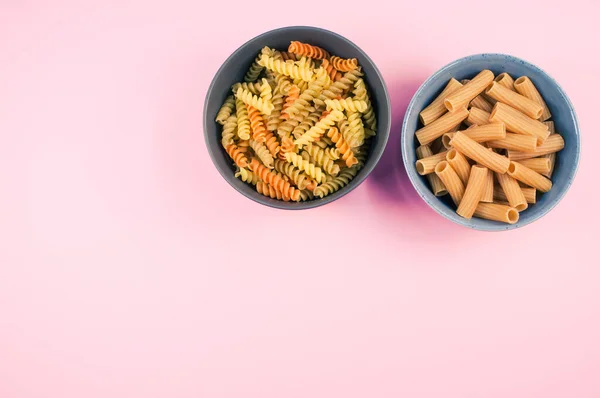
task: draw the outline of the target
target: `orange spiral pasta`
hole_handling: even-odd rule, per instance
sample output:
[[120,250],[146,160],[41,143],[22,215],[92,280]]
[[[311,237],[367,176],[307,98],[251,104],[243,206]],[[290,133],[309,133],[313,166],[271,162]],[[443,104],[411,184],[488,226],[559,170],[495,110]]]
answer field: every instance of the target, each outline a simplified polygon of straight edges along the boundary
[[289,90],[284,102],[282,110],[281,117],[284,119],[288,119],[289,115],[287,114],[286,109],[288,108],[299,98],[300,94],[300,90],[297,85],[292,85]]
[[265,144],[273,157],[276,157],[280,150],[280,146],[278,141],[276,137],[274,136],[272,132],[267,132],[265,138]]
[[263,195],[271,198],[280,200],[289,201],[289,198],[284,199],[282,193],[278,190],[268,184],[263,182],[264,181],[258,181],[256,185],[256,190]]
[[248,106],[248,114],[252,131],[252,138],[257,142],[262,143],[266,141],[266,137],[267,131],[265,127],[263,117],[258,110],[252,106]]
[[350,167],[358,163],[358,161],[355,156],[353,152],[348,144],[344,139],[336,127],[333,127],[328,131],[327,136],[333,141],[340,152],[342,156],[342,158],[346,163],[347,167]]
[[256,173],[261,180],[271,185],[282,192],[289,190],[291,184],[280,177],[276,173],[272,172],[265,166],[256,158],[252,158],[250,165],[250,169]]
[[329,57],[329,53],[321,48],[297,41],[292,41],[288,48],[289,53],[294,53],[298,55],[305,56],[315,59],[324,59]]
[[235,164],[241,168],[247,167],[248,165],[248,160],[246,157],[235,144],[229,144],[225,149],[227,153],[235,163]]
[[334,81],[340,80],[342,78],[342,74],[336,69],[333,66],[329,61],[328,59],[323,59],[321,66],[322,67],[326,70],[331,80]]
[[347,72],[356,69],[358,66],[358,62],[356,58],[346,59],[341,58],[336,56],[331,56],[330,61],[334,68],[341,72]]

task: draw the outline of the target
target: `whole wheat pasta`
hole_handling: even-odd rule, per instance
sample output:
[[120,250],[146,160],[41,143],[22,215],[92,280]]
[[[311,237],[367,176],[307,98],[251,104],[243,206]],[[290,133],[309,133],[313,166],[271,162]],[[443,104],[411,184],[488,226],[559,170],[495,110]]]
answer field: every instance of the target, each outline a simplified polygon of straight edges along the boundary
[[500,121],[504,123],[508,131],[526,135],[533,135],[537,137],[538,144],[541,145],[549,137],[549,131],[547,126],[537,120],[531,118],[510,106],[500,102],[497,102],[489,118],[490,122]]
[[537,119],[541,117],[544,108],[538,103],[494,81],[486,90],[485,93],[498,101],[510,106],[515,109],[534,119]]
[[470,107],[475,107],[486,111],[487,112],[491,112],[493,108],[493,105],[486,100],[483,96],[484,95],[480,95],[476,97],[469,103]]
[[468,219],[472,218],[474,212],[484,193],[485,183],[489,170],[484,167],[473,165],[469,171],[469,175],[464,194],[457,210],[457,214]]
[[551,134],[546,140],[543,144],[537,146],[533,152],[523,152],[508,150],[508,156],[511,160],[516,161],[543,156],[549,154],[558,152],[564,148],[564,141],[562,137],[558,134]]
[[447,112],[444,102],[445,98],[456,91],[459,88],[463,85],[453,78],[452,77],[444,89],[434,101],[428,106],[419,113],[419,117],[424,126],[429,124],[434,121]]
[[451,145],[464,155],[486,167],[498,173],[505,173],[508,169],[510,163],[510,159],[490,151],[464,134],[464,132],[456,132],[449,145]]
[[[471,127],[466,130],[461,131],[470,138],[479,143],[490,141],[506,139],[506,130],[503,123],[496,122],[479,126],[480,125],[471,125]],[[449,148],[451,140],[455,133],[447,133],[442,136],[442,142],[445,148]]]
[[508,174],[515,179],[542,192],[547,192],[551,189],[552,185],[552,181],[538,173],[518,163],[514,162],[510,162],[510,165],[508,170]]
[[506,72],[499,74],[494,80],[494,81],[510,90],[515,91],[514,85],[514,81],[513,78],[507,73]]
[[421,145],[429,144],[437,138],[448,132],[468,117],[469,111],[464,107],[453,113],[447,113],[431,123],[416,131],[415,135]]
[[519,212],[527,209],[528,205],[520,186],[516,180],[507,174],[502,174],[496,173],[496,177],[500,186],[502,189],[511,207],[513,207]]
[[[527,187],[519,186],[528,204],[536,204],[536,189],[531,187]],[[494,190],[493,195],[494,201],[497,203],[503,201],[508,203],[508,199],[501,186],[497,186]]]
[[469,111],[469,115],[465,121],[466,124],[471,125],[476,125],[481,126],[489,123],[490,113],[476,107],[472,107]]
[[[416,166],[417,172],[421,175],[426,175],[434,172],[436,165],[446,159],[447,151],[444,151],[437,154],[427,156],[420,159],[416,161]],[[424,153],[426,152],[425,148],[420,150]],[[422,148],[425,146],[421,146],[418,148]]]
[[[435,196],[442,196],[448,193],[444,185],[439,177],[435,173],[431,173],[426,176],[430,185]],[[416,148],[416,152],[418,159],[422,159],[433,155],[433,153],[428,146],[420,146]]]
[[445,186],[453,201],[458,207],[463,197],[465,189],[464,185],[460,178],[455,171],[450,165],[447,161],[441,161],[436,165],[435,170],[436,175],[439,177]]
[[476,76],[467,83],[450,95],[444,100],[444,104],[448,110],[448,111],[453,112],[457,111],[464,107],[471,101],[485,90],[485,88],[494,80],[494,74],[488,70],[483,70]]
[[466,185],[469,179],[469,174],[471,170],[471,166],[465,156],[460,153],[456,149],[452,148],[447,152],[446,157],[446,161],[449,163],[459,176],[462,182]]
[[481,202],[485,202],[490,203],[494,201],[494,192],[495,188],[494,183],[494,172],[488,169],[488,171],[486,177],[484,188],[481,200]]
[[490,220],[502,222],[510,224],[515,224],[519,219],[519,212],[514,208],[501,204],[480,202],[477,207],[474,213],[474,216]]
[[215,119],[218,124],[224,125],[227,120],[231,115],[235,109],[235,99],[233,95],[229,95],[219,110]]
[[533,101],[537,103],[542,107],[543,111],[538,119],[541,121],[545,121],[551,118],[551,114],[546,103],[535,86],[530,79],[526,76],[522,76],[517,79],[514,83],[514,87],[517,92]]
[[550,172],[550,159],[546,157],[541,157],[537,158],[533,158],[516,161],[526,167],[530,168],[534,171],[543,175]]
[[537,138],[534,136],[520,134],[510,133],[506,133],[506,138],[499,140],[488,141],[486,145],[490,148],[494,148],[507,149],[525,152],[531,152],[536,150],[537,144]]

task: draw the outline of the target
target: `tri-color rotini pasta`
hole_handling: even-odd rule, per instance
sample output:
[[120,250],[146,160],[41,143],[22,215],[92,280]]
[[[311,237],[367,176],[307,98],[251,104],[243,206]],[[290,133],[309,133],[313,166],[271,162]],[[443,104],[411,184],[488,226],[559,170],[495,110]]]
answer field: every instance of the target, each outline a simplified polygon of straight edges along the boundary
[[332,56],[325,48],[293,40],[285,52],[264,46],[252,63],[242,82],[235,83],[214,119],[222,126],[221,141],[226,153],[231,159],[235,177],[252,186],[260,193],[270,198],[287,201],[318,200],[344,187],[359,173],[368,158],[370,140],[377,132],[376,111],[373,107],[368,87],[357,59]]
[[[477,217],[512,224],[517,223],[520,213],[536,202],[536,192],[545,193],[552,189],[551,168],[557,152],[564,148],[564,139],[554,132],[554,123],[548,120],[551,116],[546,104],[531,80],[524,76],[514,80],[507,72],[495,77],[491,71],[485,69],[472,79],[459,81],[452,79],[438,97],[420,113],[420,120],[423,125],[415,134],[418,143],[416,168],[420,175],[426,175],[436,196],[450,195],[460,216],[466,218]],[[437,153],[433,145],[441,139],[441,144]],[[318,196],[320,190],[313,193]]]

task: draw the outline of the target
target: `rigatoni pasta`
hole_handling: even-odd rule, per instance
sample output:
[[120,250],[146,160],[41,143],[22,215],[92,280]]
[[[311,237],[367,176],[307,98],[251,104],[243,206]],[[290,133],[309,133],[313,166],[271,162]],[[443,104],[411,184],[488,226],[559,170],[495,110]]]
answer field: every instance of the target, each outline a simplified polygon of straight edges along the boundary
[[485,90],[485,88],[494,80],[494,74],[488,70],[483,70],[466,84],[451,94],[444,100],[444,104],[450,112],[454,112],[464,107],[471,101]]
[[497,102],[493,109],[489,119],[490,122],[498,121],[504,123],[508,131],[528,135],[533,135],[537,137],[538,144],[542,144],[550,134],[547,126],[537,120],[531,118],[521,112],[502,102]]
[[457,207],[460,203],[464,194],[465,186],[456,172],[450,165],[447,161],[441,161],[436,165],[435,170],[436,175],[439,177],[446,187],[447,190],[455,204]]
[[469,176],[464,195],[457,209],[457,214],[465,218],[470,219],[475,211],[483,195],[485,187],[487,175],[489,170],[484,167],[473,165],[470,171]]
[[540,118],[544,108],[538,103],[494,81],[486,90],[485,93],[489,96],[520,111],[530,117],[536,119]]
[[[440,178],[434,173],[429,173],[427,177],[432,190],[435,196],[442,196],[448,193],[448,192]],[[428,146],[419,146],[416,150],[417,158],[421,159],[432,156],[434,154]]]
[[538,119],[541,121],[545,121],[551,118],[551,114],[544,100],[531,80],[526,76],[522,76],[517,79],[514,83],[514,88],[517,92],[542,106],[543,111]]
[[455,112],[450,112],[445,114],[428,125],[416,131],[415,135],[421,145],[427,145],[453,128],[457,126],[469,116],[469,112],[465,106]]
[[436,99],[428,106],[419,113],[419,117],[422,124],[426,126],[433,121],[437,119],[441,116],[447,112],[447,110],[444,104],[444,101],[447,96],[453,93],[458,89],[463,86],[460,82],[453,78],[452,77],[444,89]]

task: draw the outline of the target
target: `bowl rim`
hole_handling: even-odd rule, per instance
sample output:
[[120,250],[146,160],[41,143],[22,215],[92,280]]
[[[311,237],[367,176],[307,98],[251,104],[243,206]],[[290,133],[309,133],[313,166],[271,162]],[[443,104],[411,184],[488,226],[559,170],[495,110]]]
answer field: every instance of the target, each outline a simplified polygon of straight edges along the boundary
[[[203,108],[203,131],[206,146],[214,166],[226,182],[237,192],[257,203],[269,207],[286,210],[304,210],[319,207],[330,203],[351,192],[364,182],[379,162],[387,145],[391,129],[392,117],[392,110],[390,97],[386,82],[376,64],[366,52],[351,40],[333,31],[317,27],[302,25],[295,25],[276,28],[260,34],[246,41],[226,58],[214,75],[206,93]],[[225,66],[240,52],[251,43],[263,40],[265,36],[293,29],[308,29],[334,36],[353,45],[363,57],[367,59],[373,66],[376,76],[382,83],[385,100],[385,104],[378,105],[388,107],[387,127],[386,131],[377,131],[381,141],[381,150],[377,153],[372,153],[362,170],[362,175],[352,179],[353,185],[348,185],[322,199],[299,202],[286,202],[265,197],[264,201],[238,189],[224,172],[217,165],[216,158],[223,155],[215,148],[211,147],[209,142],[208,125],[211,122],[208,117],[208,110],[209,98],[213,90],[217,78],[222,72]]]
[[[438,70],[425,80],[413,96],[406,110],[402,125],[401,152],[406,173],[413,187],[424,202],[438,214],[460,226],[471,229],[488,232],[505,231],[524,227],[540,219],[557,206],[569,190],[577,174],[580,162],[581,142],[581,137],[579,123],[573,104],[560,84],[549,74],[539,67],[527,61],[513,55],[501,53],[479,53],[462,57],[447,64]],[[566,103],[569,109],[571,117],[574,123],[574,130],[576,146],[573,171],[566,186],[546,209],[542,210],[529,220],[512,224],[495,223],[491,221],[485,227],[476,225],[467,225],[460,216],[451,217],[438,208],[439,199],[436,198],[436,203],[432,203],[421,191],[417,184],[416,179],[422,177],[413,172],[414,165],[408,164],[407,155],[414,139],[414,132],[410,137],[406,134],[409,115],[413,108],[415,102],[432,83],[434,79],[456,65],[478,59],[489,58],[492,57],[500,57],[521,63],[547,77],[550,82],[555,85],[560,95]]]

